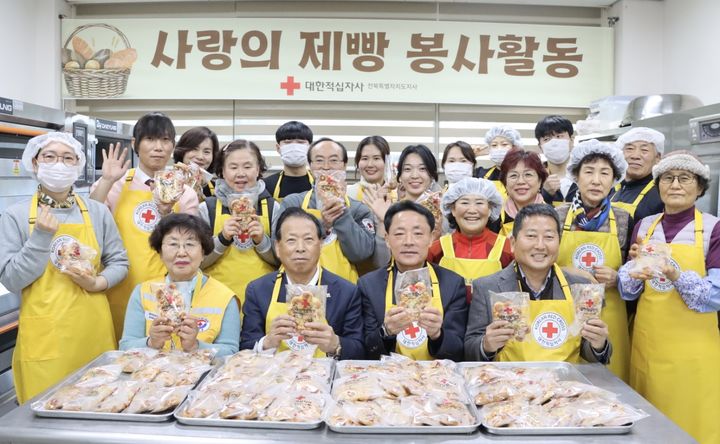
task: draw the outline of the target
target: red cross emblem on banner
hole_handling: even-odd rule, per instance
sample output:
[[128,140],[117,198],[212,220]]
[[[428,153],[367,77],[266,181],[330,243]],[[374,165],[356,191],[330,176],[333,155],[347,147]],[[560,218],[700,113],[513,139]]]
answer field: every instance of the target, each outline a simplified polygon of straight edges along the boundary
[[286,95],[289,96],[294,96],[294,92],[296,89],[300,89],[301,86],[299,82],[295,82],[294,76],[287,76],[286,80],[285,82],[281,82],[280,87],[281,89],[285,89],[286,91]]
[[415,339],[420,331],[420,328],[414,325],[411,326],[404,330],[404,333],[412,339]]
[[546,335],[548,339],[552,339],[555,334],[560,332],[559,331],[554,325],[553,322],[548,322],[546,325],[541,328],[542,333]]
[[583,256],[582,256],[581,260],[586,266],[588,268],[592,267],[592,266],[597,260],[597,259],[594,254],[593,254],[589,251]]
[[150,209],[148,209],[140,215],[141,217],[145,222],[147,224],[151,223],[152,221],[156,219],[156,217],[155,212]]

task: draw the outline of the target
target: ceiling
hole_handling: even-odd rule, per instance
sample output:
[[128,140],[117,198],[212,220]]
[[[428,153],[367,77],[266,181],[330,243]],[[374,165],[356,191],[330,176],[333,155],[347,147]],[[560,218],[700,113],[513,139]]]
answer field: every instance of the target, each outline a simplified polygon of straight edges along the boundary
[[[619,0],[399,0],[403,3],[407,2],[422,3],[457,3],[490,4],[519,5],[554,6],[581,7],[587,7],[596,8],[607,7],[617,2]],[[135,0],[64,0],[70,4],[110,4],[133,3],[146,3],[149,1]],[[196,2],[199,0],[155,0],[153,2]],[[203,0],[203,2],[228,2],[232,1],[236,2],[253,1],[251,0]],[[324,1],[345,2],[350,3],[355,0],[319,0]],[[365,2],[371,1],[378,2],[389,2],[386,0],[362,0]],[[397,2],[398,0],[392,1]]]

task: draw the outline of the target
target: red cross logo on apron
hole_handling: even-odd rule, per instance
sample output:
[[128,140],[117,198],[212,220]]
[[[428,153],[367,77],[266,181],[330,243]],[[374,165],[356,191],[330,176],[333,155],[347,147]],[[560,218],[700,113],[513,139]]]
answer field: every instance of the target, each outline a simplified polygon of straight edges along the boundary
[[587,268],[591,268],[593,264],[597,261],[597,259],[589,250],[583,257],[582,255],[581,261],[585,264]]
[[552,339],[554,335],[558,333],[559,332],[558,328],[555,327],[552,321],[550,321],[541,328],[542,334],[543,332],[548,339]]
[[411,339],[415,339],[420,331],[420,328],[416,326],[412,325],[404,330],[404,333],[410,337]]
[[150,209],[148,209],[140,215],[141,217],[145,222],[147,224],[151,223],[152,221],[156,219],[156,217],[155,212]]
[[242,232],[242,233],[238,235],[238,238],[241,243],[246,243],[249,238],[250,237],[249,232]]

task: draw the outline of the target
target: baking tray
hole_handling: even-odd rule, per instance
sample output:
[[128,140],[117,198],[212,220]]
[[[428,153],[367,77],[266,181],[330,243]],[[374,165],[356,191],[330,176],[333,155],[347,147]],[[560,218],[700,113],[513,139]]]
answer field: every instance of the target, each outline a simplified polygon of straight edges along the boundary
[[[479,412],[472,401],[467,405],[472,415],[477,419],[474,424],[463,426],[338,426],[328,424],[328,428],[334,432],[348,434],[470,434],[476,431],[480,425]],[[342,376],[342,366],[346,363],[351,365],[366,366],[373,364],[378,364],[382,361],[374,360],[349,360],[347,361],[341,361],[336,368],[334,380]],[[430,361],[417,361],[422,364],[432,362]],[[468,399],[472,399],[468,393]]]
[[[232,428],[250,428],[273,429],[296,430],[309,430],[318,428],[323,424],[323,420],[308,422],[268,421],[256,420],[244,420],[232,419],[210,418],[189,418],[177,414],[182,411],[190,398],[190,393],[173,413],[178,423],[193,426],[206,426]],[[209,373],[202,383],[189,393],[201,391],[204,384],[212,380],[216,373],[219,372],[222,366],[218,366]],[[330,366],[328,380],[332,381],[335,374],[335,360],[330,358],[315,358],[318,360],[325,362]]]
[[[178,408],[161,413],[121,413],[50,410],[44,408],[45,403],[62,387],[76,383],[90,368],[111,364],[120,356],[125,352],[123,351],[109,351],[104,353],[77,371],[49,390],[40,398],[31,404],[31,409],[35,415],[41,417],[83,419],[142,422],[164,422],[172,419],[174,411]],[[121,373],[118,380],[129,380],[131,375],[126,373]],[[203,377],[201,377],[198,382],[202,381]]]
[[[535,435],[539,436],[556,435],[597,435],[628,434],[634,426],[634,423],[621,426],[575,427],[537,427],[531,428],[509,427],[491,427],[481,422],[482,429],[490,434],[515,436],[522,435]],[[486,365],[492,365],[500,368],[505,367],[540,368],[554,370],[558,375],[560,380],[575,381],[587,384],[594,385],[572,364],[565,362],[528,361],[526,362],[466,362],[457,364],[460,371],[466,368],[478,367]]]

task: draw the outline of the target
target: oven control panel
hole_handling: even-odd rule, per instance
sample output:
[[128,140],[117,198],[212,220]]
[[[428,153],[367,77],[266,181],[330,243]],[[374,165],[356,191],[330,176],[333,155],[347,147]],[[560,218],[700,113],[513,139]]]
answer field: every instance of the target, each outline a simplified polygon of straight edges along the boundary
[[720,114],[713,115],[705,116],[690,119],[689,122],[690,140],[692,144],[703,144],[707,143],[720,142]]

